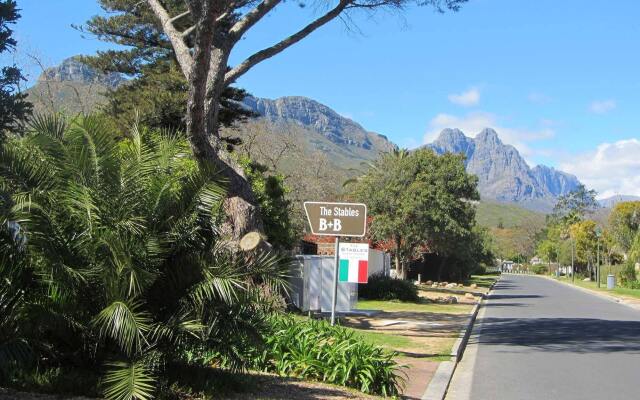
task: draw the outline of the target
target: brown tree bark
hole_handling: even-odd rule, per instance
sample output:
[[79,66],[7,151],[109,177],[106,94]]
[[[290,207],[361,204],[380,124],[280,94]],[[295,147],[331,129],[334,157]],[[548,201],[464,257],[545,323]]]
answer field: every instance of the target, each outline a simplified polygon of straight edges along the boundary
[[[312,33],[347,10],[356,9],[374,10],[378,8],[401,9],[407,0],[340,0],[328,3],[325,11],[302,28],[272,45],[254,53],[232,68],[228,68],[229,55],[242,36],[279,4],[283,0],[261,0],[254,2],[222,0],[185,0],[188,11],[172,17],[160,0],[146,0],[147,4],[156,16],[174,51],[176,59],[190,85],[186,122],[189,139],[195,156],[201,165],[215,167],[226,180],[228,185],[228,197],[224,205],[229,221],[224,231],[236,241],[249,231],[262,230],[262,223],[256,199],[242,169],[221,144],[219,136],[219,102],[224,89],[257,64],[274,56],[304,39]],[[188,17],[193,25],[180,32],[173,23]],[[442,11],[440,0],[426,0],[420,5],[431,5]],[[457,0],[446,3],[446,8],[456,11],[459,7]],[[142,0],[135,7],[146,1]]]

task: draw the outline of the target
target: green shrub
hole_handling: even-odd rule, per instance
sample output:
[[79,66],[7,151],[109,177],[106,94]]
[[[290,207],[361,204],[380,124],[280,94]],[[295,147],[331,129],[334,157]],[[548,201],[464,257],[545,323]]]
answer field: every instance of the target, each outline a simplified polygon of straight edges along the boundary
[[359,297],[371,300],[389,300],[412,301],[417,301],[420,299],[418,295],[418,290],[414,283],[410,281],[400,279],[396,279],[380,274],[370,276],[367,284],[359,284],[358,291]]
[[[187,356],[207,350],[237,369],[243,367],[242,353],[259,346],[263,328],[268,328],[268,316],[276,307],[276,294],[286,286],[287,259],[266,253],[249,258],[239,257],[218,237],[221,205],[226,193],[213,170],[195,163],[186,141],[173,134],[134,129],[124,138],[100,117],[79,118],[72,121],[52,117],[35,119],[25,136],[8,138],[0,147],[0,195],[0,241],[0,385],[26,383],[46,391],[66,390],[71,375],[65,368],[97,372],[106,399],[151,399],[168,381],[169,365],[197,363],[197,358]],[[32,374],[33,379],[11,379],[18,368]]]
[[266,372],[274,372],[284,376],[290,376],[321,381],[355,388],[363,392],[388,396],[399,394],[399,386],[405,382],[394,359],[395,353],[385,351],[380,347],[369,344],[356,335],[353,330],[339,326],[332,326],[325,321],[307,320],[303,321],[289,317],[278,317],[272,319],[272,330],[265,340],[266,348],[263,353],[255,357],[255,367]]
[[536,265],[531,267],[531,271],[536,274],[541,275],[548,274],[549,270],[547,266],[545,265]]
[[631,284],[637,280],[635,268],[635,264],[632,262],[628,262],[623,265],[618,274],[618,277],[621,285],[629,288]]

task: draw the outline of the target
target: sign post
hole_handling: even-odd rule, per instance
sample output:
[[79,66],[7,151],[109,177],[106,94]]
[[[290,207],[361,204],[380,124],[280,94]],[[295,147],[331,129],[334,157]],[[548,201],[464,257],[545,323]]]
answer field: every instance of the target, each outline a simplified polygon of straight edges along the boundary
[[340,236],[336,236],[335,247],[335,262],[334,266],[333,287],[332,299],[331,316],[331,326],[335,326],[335,316],[337,301],[338,282],[339,268],[339,264],[340,260],[339,255],[340,240]]
[[[337,302],[339,274],[341,274],[340,243],[340,237],[363,237],[366,232],[366,222],[367,208],[365,204],[355,203],[311,202],[305,202],[304,207],[311,230],[313,234],[321,236],[335,236],[335,258],[333,282],[333,292],[331,312],[331,325],[335,325],[335,315]],[[348,277],[353,275],[352,268],[358,268],[355,273],[357,277],[355,282],[361,282],[361,260],[356,255],[345,261],[346,273]],[[365,265],[365,277],[364,282],[366,282],[366,262]],[[355,281],[348,278],[346,280],[350,282]],[[358,263],[353,266],[350,264],[353,262]]]

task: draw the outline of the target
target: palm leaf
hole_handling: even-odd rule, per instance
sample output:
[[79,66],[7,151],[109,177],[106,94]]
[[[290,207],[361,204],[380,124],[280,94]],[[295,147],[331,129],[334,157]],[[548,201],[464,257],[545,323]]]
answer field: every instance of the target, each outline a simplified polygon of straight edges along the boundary
[[151,319],[148,313],[141,311],[141,304],[134,302],[128,304],[123,301],[114,301],[101,311],[93,320],[93,325],[97,327],[101,336],[110,338],[116,341],[126,354],[132,354],[141,350],[143,345],[147,344],[146,334],[150,329],[150,325]]
[[109,364],[111,368],[105,375],[103,382],[105,388],[104,392],[105,396],[108,400],[145,400],[153,398],[154,386],[156,379],[143,363],[138,361],[133,363],[117,362]]

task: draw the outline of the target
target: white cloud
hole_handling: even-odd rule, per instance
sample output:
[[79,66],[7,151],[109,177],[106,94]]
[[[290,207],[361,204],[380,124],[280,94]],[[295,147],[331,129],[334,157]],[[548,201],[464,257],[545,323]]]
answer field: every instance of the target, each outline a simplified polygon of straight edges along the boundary
[[540,123],[541,127],[534,130],[508,127],[503,125],[497,115],[484,112],[475,112],[462,116],[458,116],[442,113],[435,116],[430,122],[426,133],[423,139],[424,144],[433,142],[444,128],[457,128],[463,131],[467,136],[472,137],[476,135],[483,129],[488,127],[494,129],[505,144],[513,145],[527,161],[531,165],[530,158],[535,155],[542,155],[539,150],[534,150],[527,144],[532,142],[549,139],[555,136],[555,131],[552,129],[553,121],[543,119]]
[[617,105],[615,101],[616,100],[608,99],[606,100],[594,101],[589,105],[589,109],[592,113],[599,114],[604,114],[616,108]]
[[455,104],[467,107],[467,106],[471,106],[479,104],[480,99],[480,92],[478,88],[473,87],[459,94],[450,94],[448,97],[449,101]]
[[560,169],[575,175],[588,187],[597,190],[600,198],[606,198],[615,195],[633,195],[640,196],[640,156],[640,140],[636,139],[628,140],[621,140],[614,143],[604,143],[599,145],[595,151],[569,157],[560,164]]

